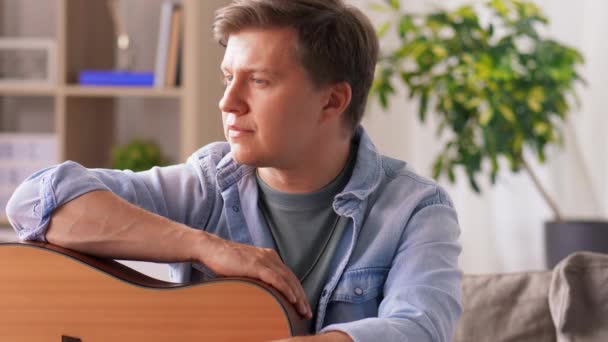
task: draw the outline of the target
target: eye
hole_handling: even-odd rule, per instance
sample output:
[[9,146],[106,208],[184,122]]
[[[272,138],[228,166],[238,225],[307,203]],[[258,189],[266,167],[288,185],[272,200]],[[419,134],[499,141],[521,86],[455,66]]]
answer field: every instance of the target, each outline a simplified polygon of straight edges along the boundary
[[267,83],[267,81],[263,79],[253,78],[251,78],[252,83],[253,82],[257,85],[266,85]]
[[224,75],[223,78],[223,82],[226,86],[227,85],[232,82],[232,81],[234,77],[233,75]]

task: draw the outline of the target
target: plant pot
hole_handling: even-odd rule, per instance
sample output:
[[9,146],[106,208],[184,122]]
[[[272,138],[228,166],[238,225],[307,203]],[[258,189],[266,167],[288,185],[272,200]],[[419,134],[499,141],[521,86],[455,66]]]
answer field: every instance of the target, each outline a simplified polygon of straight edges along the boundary
[[545,223],[545,235],[546,261],[547,265],[550,269],[566,257],[571,254],[578,251],[588,251],[608,254],[608,221],[552,221]]

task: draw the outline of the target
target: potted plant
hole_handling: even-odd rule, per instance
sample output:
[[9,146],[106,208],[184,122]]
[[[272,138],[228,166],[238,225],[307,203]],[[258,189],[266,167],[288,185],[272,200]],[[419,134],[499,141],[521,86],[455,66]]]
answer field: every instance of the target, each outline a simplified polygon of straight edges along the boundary
[[[384,109],[389,108],[389,97],[397,95],[393,82],[403,82],[409,91],[409,97],[418,99],[420,120],[424,121],[429,112],[436,114],[439,120],[439,135],[449,130],[445,145],[433,164],[433,177],[446,176],[451,183],[455,181],[455,168],[463,168],[470,184],[476,192],[480,191],[476,176],[484,171],[483,165],[488,165],[490,182],[494,184],[500,168],[499,160],[505,158],[512,172],[526,171],[554,214],[554,220],[545,224],[547,263],[551,268],[562,258],[576,250],[588,250],[608,252],[608,222],[567,221],[532,169],[523,151],[529,149],[542,164],[545,160],[545,149],[552,144],[561,144],[563,140],[561,131],[572,102],[576,97],[574,86],[583,81],[576,70],[584,62],[583,57],[577,50],[541,36],[537,29],[549,22],[536,5],[528,1],[504,0],[490,0],[481,8],[474,6],[463,6],[451,11],[438,11],[423,15],[403,13],[397,0],[386,0],[384,4],[373,7],[394,14],[394,19],[381,26],[377,33],[382,38],[394,27],[400,44],[388,51],[383,51],[378,63],[376,77],[369,96],[377,98]],[[488,20],[484,25],[480,18],[481,10]]]
[[161,166],[166,165],[165,159],[162,155],[160,148],[156,143],[149,141],[135,139],[125,145],[116,147],[112,150],[112,168],[122,170],[127,169],[135,172],[148,170],[155,166]]

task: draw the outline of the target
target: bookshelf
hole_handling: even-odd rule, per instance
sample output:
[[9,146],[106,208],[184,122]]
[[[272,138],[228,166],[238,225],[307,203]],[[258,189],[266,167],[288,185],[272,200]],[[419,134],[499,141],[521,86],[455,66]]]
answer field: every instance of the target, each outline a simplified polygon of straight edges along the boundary
[[[54,0],[44,5],[54,19],[47,34],[55,43],[54,73],[55,77],[52,83],[0,83],[0,101],[19,99],[20,103],[43,103],[51,114],[49,128],[56,137],[58,161],[73,160],[87,167],[109,167],[112,148],[118,144],[116,131],[120,129],[121,101],[133,101],[149,104],[134,107],[139,111],[125,115],[137,114],[138,125],[149,125],[154,116],[148,113],[148,109],[156,106],[157,101],[176,109],[169,112],[170,119],[163,112],[164,120],[173,120],[175,129],[162,127],[173,140],[170,145],[173,151],[163,151],[172,156],[175,163],[184,162],[190,154],[209,142],[223,140],[220,116],[217,104],[222,95],[223,87],[219,81],[219,66],[224,50],[213,40],[211,29],[215,10],[228,4],[231,0],[178,0],[183,9],[183,50],[181,56],[182,74],[181,87],[152,88],[148,87],[97,87],[82,86],[77,83],[78,73],[83,70],[109,70],[115,67],[115,34],[106,0]],[[128,21],[137,21],[148,30],[158,32],[159,24],[158,17],[143,17],[138,13],[133,17],[128,17]],[[163,0],[121,0],[133,6],[149,10],[141,12],[150,14],[154,5],[160,10]],[[36,21],[21,17],[21,25],[26,33],[38,37],[43,30],[35,27]],[[0,0],[0,18],[17,18],[9,12],[18,3],[4,3]],[[0,227],[9,225],[3,213],[5,208],[0,208]],[[156,49],[156,44],[146,51],[148,59],[155,57]],[[20,133],[3,126],[0,120],[0,133]],[[22,6],[39,6],[38,1],[24,1]],[[0,119],[5,114],[0,102]]]
[[[222,50],[211,38],[211,28],[214,10],[227,4],[230,0],[181,0],[184,12],[182,68],[182,84],[180,88],[172,87],[162,89],[142,87],[90,87],[77,85],[77,76],[80,71],[87,69],[111,70],[115,65],[114,48],[115,34],[112,27],[110,13],[104,1],[76,0],[54,0],[55,19],[54,36],[57,48],[55,71],[57,76],[54,84],[0,84],[0,97],[47,97],[53,99],[54,132],[57,136],[60,161],[74,160],[88,167],[109,167],[111,149],[115,144],[116,103],[118,99],[131,98],[143,100],[158,99],[176,102],[178,110],[174,118],[179,121],[179,131],[177,135],[179,150],[175,154],[179,156],[179,162],[184,161],[195,150],[209,142],[223,139],[220,117],[217,105],[222,93],[222,87],[218,79]],[[155,20],[149,20],[150,30],[157,31],[159,23]],[[129,20],[147,20],[144,18],[129,18]],[[141,0],[140,6],[147,6]],[[154,49],[148,53],[156,54]]]

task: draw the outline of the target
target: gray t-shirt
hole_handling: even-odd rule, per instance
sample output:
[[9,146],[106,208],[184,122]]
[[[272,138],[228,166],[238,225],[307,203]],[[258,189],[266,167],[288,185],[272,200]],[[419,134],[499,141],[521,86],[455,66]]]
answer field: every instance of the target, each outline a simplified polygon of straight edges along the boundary
[[341,217],[334,212],[332,205],[335,195],[341,191],[349,180],[355,161],[354,152],[351,151],[347,164],[338,176],[329,184],[317,192],[304,194],[291,194],[279,192],[273,189],[257,176],[258,186],[260,190],[259,203],[260,208],[272,234],[280,256],[283,261],[294,273],[300,281],[305,291],[313,313],[313,318],[309,323],[309,331],[314,327],[313,323],[316,318],[316,311],[319,297],[328,275],[327,271],[339,239],[348,221],[348,218]]

